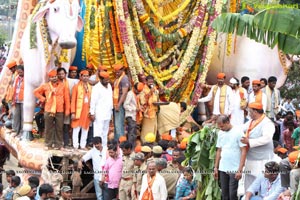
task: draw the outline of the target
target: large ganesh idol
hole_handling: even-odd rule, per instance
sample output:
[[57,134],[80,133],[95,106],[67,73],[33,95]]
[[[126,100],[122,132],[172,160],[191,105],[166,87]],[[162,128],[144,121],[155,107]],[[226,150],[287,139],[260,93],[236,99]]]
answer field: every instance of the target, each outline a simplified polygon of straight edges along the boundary
[[[287,75],[288,68],[290,67],[291,63],[284,54],[279,51],[277,47],[272,49],[266,45],[258,43],[250,39],[245,36],[237,36],[235,45],[233,41],[230,55],[227,56],[227,34],[220,33],[217,40],[217,44],[207,77],[207,82],[210,84],[216,84],[216,76],[218,72],[224,72],[228,78],[235,76],[239,79],[243,76],[248,76],[251,80],[256,79],[264,78],[268,79],[269,76],[273,76],[277,77],[278,81],[276,86],[279,87],[283,85],[286,79]],[[233,40],[236,38],[233,35]]]

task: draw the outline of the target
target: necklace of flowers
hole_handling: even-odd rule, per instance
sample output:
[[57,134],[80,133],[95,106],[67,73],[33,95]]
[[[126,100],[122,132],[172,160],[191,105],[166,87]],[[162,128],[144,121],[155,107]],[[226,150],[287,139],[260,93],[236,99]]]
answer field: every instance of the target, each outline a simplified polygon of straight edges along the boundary
[[[144,57],[148,57],[149,56],[153,61],[159,63],[165,60],[169,57],[173,55],[175,51],[178,47],[178,45],[176,44],[167,50],[165,54],[160,57],[156,57],[151,50],[148,43],[147,43],[143,37],[142,32],[139,30],[142,30],[141,26],[140,26],[137,12],[136,7],[133,3],[132,10],[133,20],[134,20],[132,24],[136,25],[133,27],[135,30],[134,32],[138,41],[140,48],[141,52],[143,53]],[[148,56],[146,56],[144,55],[148,54]]]
[[199,98],[202,92],[202,90],[200,86],[200,83],[204,83],[206,78],[209,67],[213,54],[216,44],[216,38],[217,34],[215,30],[214,31],[211,25],[213,21],[217,16],[221,14],[223,4],[223,0],[213,0],[212,3],[212,8],[215,8],[214,13],[214,14],[210,16],[210,24],[208,28],[208,42],[207,46],[205,46],[202,57],[203,58],[201,62],[200,66],[203,70],[202,69],[202,74],[199,74],[194,91],[191,103],[193,104],[191,105],[196,105]]
[[[118,20],[122,41],[124,48],[124,50],[128,64],[132,77],[132,78],[134,82],[138,82],[138,80],[137,73],[141,73],[142,69],[140,65],[140,61],[138,55],[134,41],[132,31],[130,24],[130,21],[126,20],[126,14],[128,19],[129,12],[128,14],[128,6],[126,2],[121,0],[116,0],[116,7],[118,11]],[[123,9],[127,9],[126,11]]]
[[[152,73],[156,71],[152,69],[152,70],[150,71],[151,70],[146,68],[145,71],[152,72]],[[144,19],[145,21],[150,21],[148,16],[147,17],[144,17]],[[190,51],[192,51],[192,49],[194,49],[195,46],[191,47],[187,49],[190,49]],[[193,62],[193,63],[194,59],[188,59]],[[187,57],[187,56],[185,58],[189,58],[190,56]],[[193,41],[193,39],[190,40],[190,41]],[[152,65],[150,65],[151,67],[152,68]],[[138,23],[135,23],[135,24],[138,24]],[[197,37],[197,34],[196,35],[194,34]],[[139,37],[142,37],[139,35]],[[157,76],[155,76],[157,78]],[[141,8],[141,6],[140,7]],[[185,54],[185,55],[187,55]],[[179,79],[181,79],[179,78]],[[157,81],[157,79],[156,80]],[[143,18],[143,17],[142,17]],[[147,18],[148,18],[148,19]],[[141,40],[141,39],[140,39]],[[191,44],[191,43],[190,43]],[[142,52],[143,52],[143,51]],[[194,57],[195,57],[195,56]],[[183,68],[183,67],[182,67]],[[172,69],[173,70],[173,69]],[[178,74],[178,73],[177,73]],[[160,84],[159,84],[160,85]]]
[[178,8],[169,14],[165,16],[161,16],[159,12],[157,10],[153,4],[151,0],[146,0],[146,2],[154,15],[161,21],[166,21],[173,18],[177,16],[178,18],[178,14],[181,12],[187,7],[191,0],[186,0],[178,7],[180,8]]
[[89,51],[90,43],[90,19],[92,3],[90,2],[93,0],[85,0],[85,5],[86,5],[85,9],[85,13],[84,20],[85,21],[84,26],[84,34],[83,41],[82,56],[82,60],[84,60],[84,58],[90,58],[87,55],[88,49]]
[[147,26],[150,31],[155,37],[159,37],[160,36],[162,37],[162,41],[177,41],[181,36],[181,38],[187,36],[192,30],[194,26],[196,19],[199,5],[200,1],[196,1],[196,5],[192,13],[190,14],[193,16],[187,23],[186,21],[182,27],[183,28],[178,29],[173,33],[168,34],[164,34],[160,29],[156,27],[146,12],[142,1],[140,0],[131,0],[132,4],[136,7],[140,20],[143,24]]
[[[137,14],[135,6],[132,6],[132,13],[134,17],[133,25],[134,24],[136,25],[132,28],[134,28],[134,32],[137,39],[137,41],[140,47],[140,51],[144,59],[141,60],[144,62],[143,68],[149,73],[152,73],[159,84],[161,86],[163,85],[162,81],[166,81],[172,78],[172,73],[179,67],[176,65],[172,66],[167,70],[160,71],[153,67],[150,58],[156,62],[160,63],[166,59],[170,56],[175,53],[175,49],[177,49],[177,45],[175,45],[169,49],[167,51],[162,57],[156,58],[151,51],[149,46],[145,41],[142,34],[141,33],[141,28],[138,22]],[[181,45],[183,42],[183,40],[181,40]]]
[[187,67],[194,63],[196,56],[197,53],[200,45],[199,44],[202,40],[206,32],[207,27],[207,23],[208,13],[204,11],[206,11],[206,5],[202,5],[199,10],[199,15],[198,15],[194,30],[193,30],[191,38],[190,38],[188,46],[184,55],[181,61],[180,65],[178,69],[173,76],[173,78],[168,82],[167,87],[167,88],[171,88],[172,86],[173,90],[180,82],[180,81],[185,75],[188,71]]

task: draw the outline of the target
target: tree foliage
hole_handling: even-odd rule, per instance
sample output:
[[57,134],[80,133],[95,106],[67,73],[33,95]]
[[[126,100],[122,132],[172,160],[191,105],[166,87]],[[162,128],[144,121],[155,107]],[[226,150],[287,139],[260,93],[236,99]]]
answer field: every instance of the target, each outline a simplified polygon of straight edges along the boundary
[[7,38],[7,32],[6,34],[4,30],[0,30],[0,46],[4,46],[2,45],[6,42]]
[[281,95],[283,97],[288,97],[292,99],[297,99],[299,102],[300,86],[300,78],[299,80],[300,74],[300,60],[293,62],[291,67],[288,73],[286,82],[285,83],[280,89]]

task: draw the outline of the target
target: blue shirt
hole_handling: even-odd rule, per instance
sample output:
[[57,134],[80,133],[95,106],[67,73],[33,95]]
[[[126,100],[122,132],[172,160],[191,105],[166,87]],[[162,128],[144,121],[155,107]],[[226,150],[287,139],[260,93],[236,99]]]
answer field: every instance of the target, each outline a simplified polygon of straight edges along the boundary
[[261,197],[265,200],[277,200],[277,199],[281,192],[285,191],[285,187],[281,187],[281,182],[280,175],[278,175],[276,179],[271,184],[268,179],[263,176],[265,175],[261,175],[259,176],[258,176],[248,189],[247,192],[251,192],[253,195],[257,192],[258,192],[260,197]]
[[197,182],[193,181],[191,183],[185,179],[183,179],[179,184],[178,186],[177,186],[175,199],[177,200],[181,200],[182,198],[187,196],[191,194],[193,190],[196,190],[196,183]]
[[244,135],[242,129],[238,127],[233,126],[230,130],[225,132],[225,131],[220,130],[218,133],[218,137],[216,146],[217,148],[221,148],[221,157],[219,165],[219,170],[225,172],[229,172],[236,173],[239,167],[241,154],[241,149],[239,148],[246,146],[246,145],[240,142],[241,138]]

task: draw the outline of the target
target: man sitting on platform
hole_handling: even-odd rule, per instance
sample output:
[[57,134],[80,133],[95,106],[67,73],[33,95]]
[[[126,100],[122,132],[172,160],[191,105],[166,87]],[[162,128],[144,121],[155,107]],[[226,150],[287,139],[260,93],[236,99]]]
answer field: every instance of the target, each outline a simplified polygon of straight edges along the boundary
[[[279,166],[276,162],[272,161],[265,164],[265,168],[264,175],[258,176],[248,189],[243,199],[244,200],[261,200],[266,199],[271,200],[275,200],[279,197],[280,193],[284,191],[284,189],[281,185],[281,180],[279,174]],[[254,195],[257,193],[258,191],[258,195]]]

